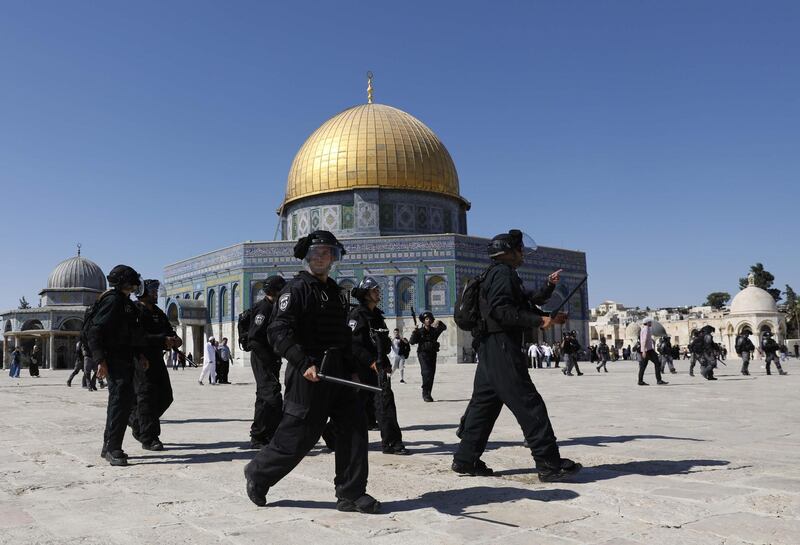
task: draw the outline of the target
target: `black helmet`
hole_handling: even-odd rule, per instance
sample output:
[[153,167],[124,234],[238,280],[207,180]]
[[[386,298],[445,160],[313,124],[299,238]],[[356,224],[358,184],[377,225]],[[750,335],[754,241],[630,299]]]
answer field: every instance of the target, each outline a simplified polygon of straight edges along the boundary
[[772,337],[772,333],[768,331],[765,331],[762,336],[765,337],[769,338]]
[[522,238],[522,232],[516,229],[513,229],[506,233],[499,234],[493,237],[487,246],[487,250],[490,257],[497,257],[513,250],[518,249],[522,249],[523,245]]
[[748,336],[752,334],[752,332],[748,329],[744,329],[741,333],[741,335]]
[[370,276],[366,276],[360,281],[359,285],[351,290],[351,296],[359,300],[363,300],[369,290],[377,288],[380,288],[380,286],[376,280]]
[[339,259],[347,253],[343,246],[331,232],[323,230],[317,230],[304,237],[300,238],[294,247],[294,256],[298,259],[304,259],[312,246],[329,246],[337,249],[336,259]]
[[435,318],[432,312],[428,311],[425,311],[419,315],[419,320],[424,323],[424,322],[426,318],[430,318],[432,321],[436,319]]
[[713,333],[715,330],[716,329],[712,326],[710,325],[706,325],[701,328],[701,332],[702,332],[705,334]]
[[114,267],[107,276],[107,278],[109,285],[115,288],[126,285],[137,286],[136,295],[139,296],[144,293],[144,283],[139,273],[129,266],[121,264]]
[[160,282],[155,279],[146,279],[143,284],[142,292],[141,296],[137,294],[137,297],[141,299],[147,294],[152,291],[158,292],[160,286]]
[[274,295],[280,292],[284,288],[286,284],[286,280],[282,277],[278,275],[274,275],[269,277],[263,281],[263,292],[269,295]]

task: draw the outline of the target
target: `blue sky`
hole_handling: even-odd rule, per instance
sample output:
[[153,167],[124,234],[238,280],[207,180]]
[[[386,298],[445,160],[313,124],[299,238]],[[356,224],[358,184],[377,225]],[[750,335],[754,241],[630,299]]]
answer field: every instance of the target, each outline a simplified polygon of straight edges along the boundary
[[54,264],[74,254],[75,243],[106,271],[119,262],[130,263],[146,276],[160,277],[165,264],[244,240],[272,240],[290,162],[306,137],[328,117],[365,100],[365,70],[375,72],[375,100],[407,110],[435,130],[458,165],[462,194],[474,204],[468,217],[470,233],[488,236],[515,226],[530,232],[540,245],[580,249],[588,254],[590,305],[608,298],[628,304],[656,306],[700,303],[711,290],[735,293],[750,264],[760,260],[776,277],[776,285],[800,287],[800,188],[800,3],[787,1],[426,2],[62,2],[4,1],[0,26],[0,179],[3,233],[0,308],[12,308],[23,294],[33,303]]

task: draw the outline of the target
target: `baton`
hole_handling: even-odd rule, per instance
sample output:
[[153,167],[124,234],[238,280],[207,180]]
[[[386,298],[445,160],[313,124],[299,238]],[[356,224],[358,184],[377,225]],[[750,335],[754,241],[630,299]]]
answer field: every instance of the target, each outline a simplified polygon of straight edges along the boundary
[[328,354],[327,350],[319,367],[320,371],[316,375],[323,381],[345,386],[352,387],[358,389],[362,389],[378,393],[382,392],[381,388],[353,381],[327,375],[321,372],[325,365]]
[[588,274],[571,290],[567,297],[563,299],[559,305],[554,310],[550,311],[550,317],[555,318],[559,312],[573,295],[577,292],[586,281],[588,278]]

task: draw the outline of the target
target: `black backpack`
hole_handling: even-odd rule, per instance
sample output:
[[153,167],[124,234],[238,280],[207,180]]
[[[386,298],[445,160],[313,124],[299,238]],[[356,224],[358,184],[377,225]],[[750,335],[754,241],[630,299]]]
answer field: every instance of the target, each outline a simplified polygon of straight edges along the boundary
[[82,327],[80,331],[79,340],[81,344],[82,351],[88,356],[92,356],[89,348],[88,335],[89,328],[92,321],[97,312],[101,299],[112,292],[112,290],[108,290],[101,294],[86,310],[84,314]]
[[399,353],[402,358],[408,358],[410,354],[411,348],[410,343],[404,340],[401,340],[399,348]]
[[492,266],[491,266],[482,273],[467,280],[461,293],[456,303],[454,313],[454,320],[456,324],[460,329],[471,332],[482,327],[483,321],[480,310],[481,284],[485,279]]
[[705,344],[705,334],[700,333],[692,340],[689,347],[693,354],[700,354],[703,352]]
[[239,345],[242,350],[248,352],[250,351],[249,342],[249,333],[252,317],[252,309],[247,309],[239,315],[237,324],[238,340]]
[[742,335],[737,335],[735,342],[735,350],[737,354],[738,354],[742,352],[742,347],[744,343],[744,336]]

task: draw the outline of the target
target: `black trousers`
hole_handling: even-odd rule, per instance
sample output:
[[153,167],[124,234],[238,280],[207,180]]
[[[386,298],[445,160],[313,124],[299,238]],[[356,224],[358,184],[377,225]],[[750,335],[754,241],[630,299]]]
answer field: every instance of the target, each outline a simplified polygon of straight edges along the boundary
[[167,368],[161,358],[156,359],[148,358],[150,365],[146,371],[137,367],[134,373],[134,382],[135,400],[128,421],[133,432],[142,443],[149,443],[159,438],[161,433],[160,419],[173,402],[173,393]]
[[403,446],[402,435],[397,418],[397,412],[394,395],[391,386],[391,377],[385,373],[375,373],[370,368],[368,376],[361,377],[362,382],[381,388],[381,393],[372,393],[371,399],[375,417],[381,433],[382,448],[386,448]]
[[639,364],[638,382],[643,382],[645,370],[647,366],[648,361],[652,362],[654,367],[657,382],[662,381],[661,370],[661,365],[655,350],[651,349],[644,354]]
[[428,351],[418,351],[417,353],[420,364],[422,380],[422,392],[429,394],[432,392],[436,369],[436,365],[437,353]]
[[229,383],[228,377],[229,373],[230,363],[229,361],[224,361],[220,359],[216,364],[216,374],[218,383]]
[[134,366],[132,362],[130,364],[108,363],[108,377],[107,381],[109,394],[107,409],[107,417],[104,437],[104,441],[109,452],[122,449],[123,439],[135,397],[134,384]]
[[334,483],[337,497],[355,500],[365,494],[368,475],[368,463],[367,452],[368,442],[366,422],[363,409],[354,389],[323,382],[312,383],[304,378],[297,368],[290,366],[286,375],[286,390],[283,416],[270,443],[259,451],[254,458],[245,468],[246,477],[262,486],[272,487],[292,470],[318,441],[329,418],[336,430],[335,473]]
[[503,406],[507,406],[518,421],[536,462],[556,463],[560,461],[560,454],[545,403],[532,382],[519,345],[504,333],[491,334],[479,344],[479,361],[474,378],[473,393],[463,418],[463,426],[459,429],[461,441],[453,459],[461,463],[473,464],[480,458],[484,451],[495,422]]
[[283,401],[279,379],[281,361],[269,355],[266,348],[251,341],[252,350],[251,355],[251,367],[256,383],[256,395],[253,422],[250,429],[250,436],[252,441],[266,443],[270,441],[281,420],[283,405]]

